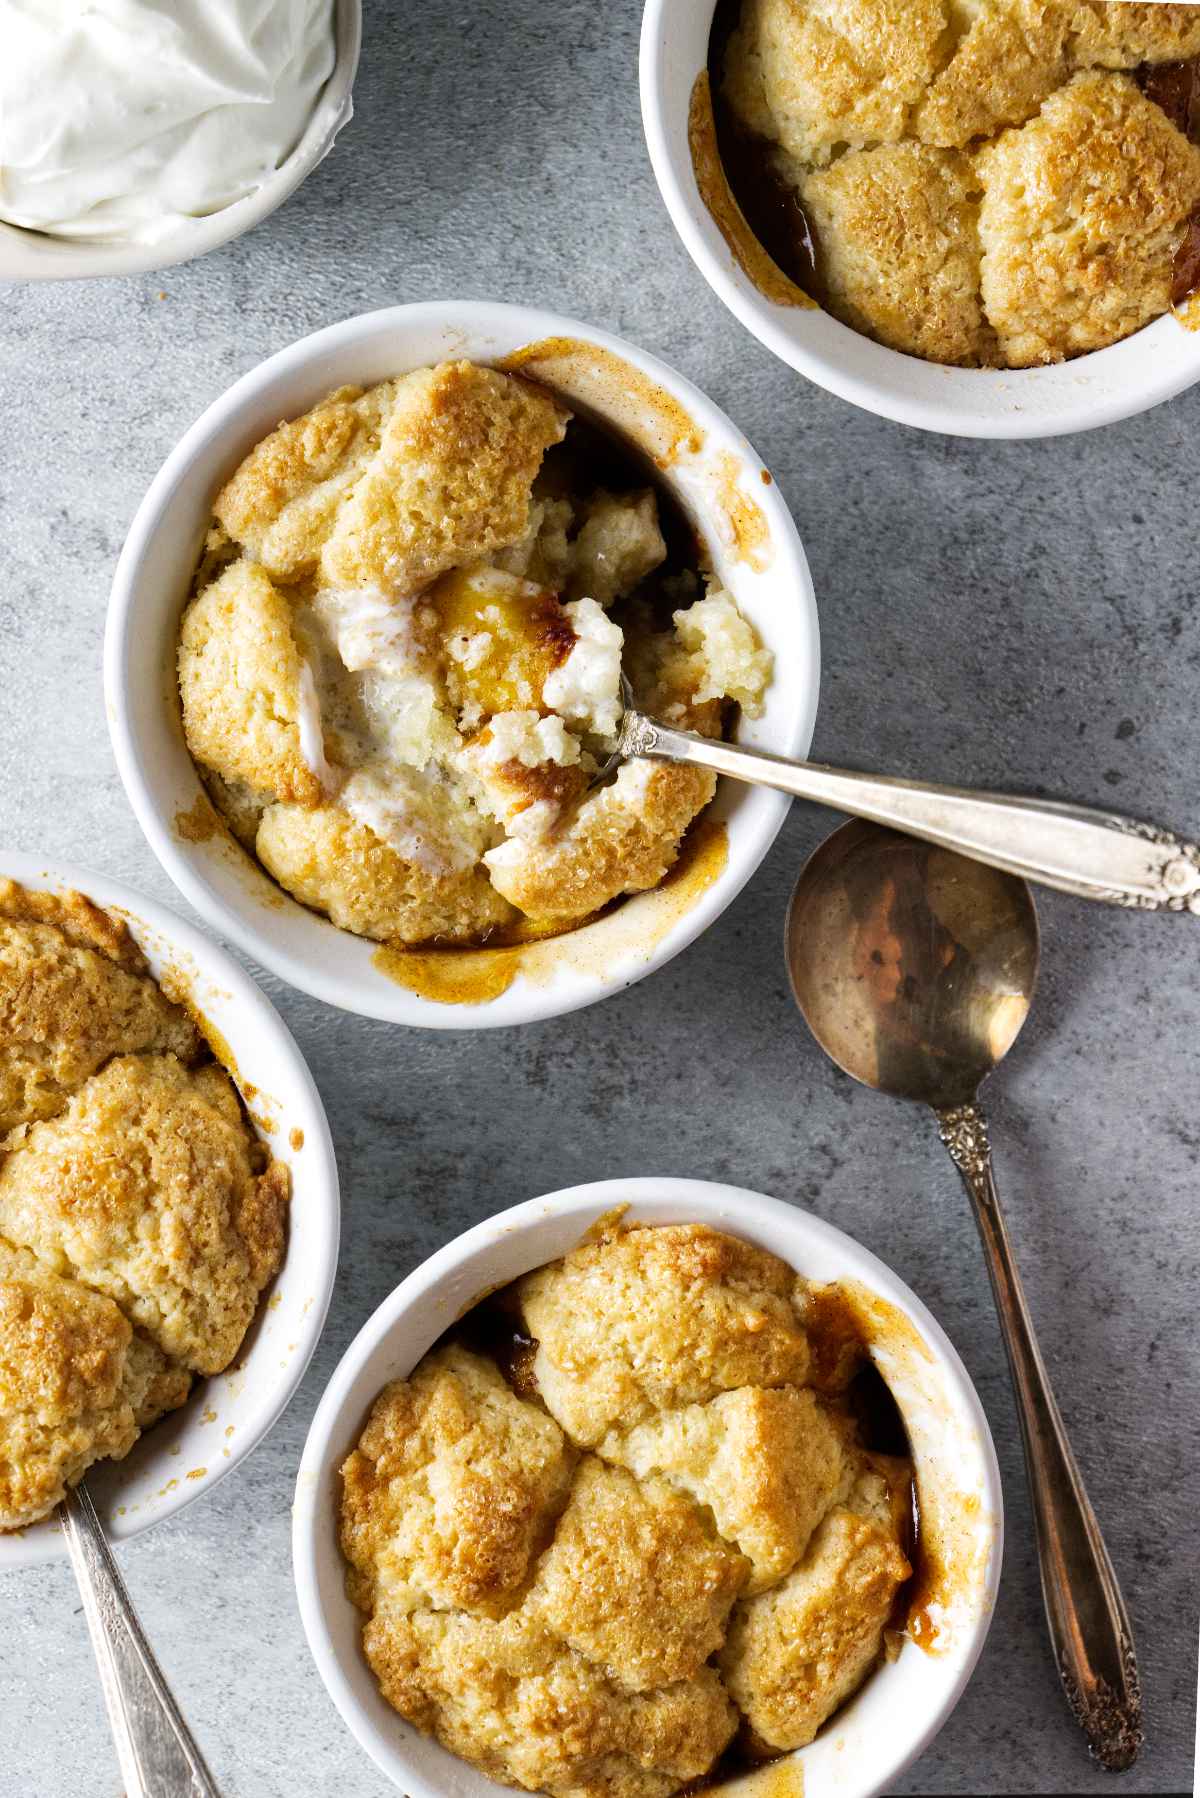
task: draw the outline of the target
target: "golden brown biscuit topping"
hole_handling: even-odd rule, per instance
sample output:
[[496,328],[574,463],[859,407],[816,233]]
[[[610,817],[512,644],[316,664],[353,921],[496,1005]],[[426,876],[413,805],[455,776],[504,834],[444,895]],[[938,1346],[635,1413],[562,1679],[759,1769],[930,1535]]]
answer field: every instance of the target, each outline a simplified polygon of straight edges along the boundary
[[[714,81],[718,136],[732,190],[782,268],[843,322],[893,348],[947,365],[1020,367],[1063,360],[1117,342],[1160,316],[1183,295],[1194,219],[1200,211],[1200,144],[1188,141],[1188,116],[1178,97],[1200,66],[1200,15],[1191,4],[1121,4],[1110,0],[840,0],[727,0],[714,31]],[[762,200],[774,188],[792,196],[797,218]],[[1148,99],[1142,103],[1131,87],[1140,72]]]
[[288,1188],[286,1168],[269,1160],[251,1131],[235,1089],[182,1008],[165,997],[124,925],[77,894],[42,894],[0,883],[0,1320],[0,1530],[22,1528],[47,1514],[96,1459],[124,1457],[141,1431],[186,1398],[194,1373],[220,1372],[238,1352],[261,1292],[281,1263]]
[[[805,1744],[876,1665],[899,1589],[909,1577],[910,1462],[865,1447],[850,1397],[816,1393],[806,1382],[812,1361],[805,1325],[831,1313],[777,1257],[701,1225],[609,1231],[485,1303],[405,1380],[386,1387],[342,1472],[341,1535],[352,1599],[364,1614],[363,1647],[385,1697],[412,1722],[497,1780],[554,1794],[662,1798],[706,1776],[734,1739],[757,1758]],[[844,1341],[815,1357],[825,1379],[836,1362],[844,1392],[852,1371]]]

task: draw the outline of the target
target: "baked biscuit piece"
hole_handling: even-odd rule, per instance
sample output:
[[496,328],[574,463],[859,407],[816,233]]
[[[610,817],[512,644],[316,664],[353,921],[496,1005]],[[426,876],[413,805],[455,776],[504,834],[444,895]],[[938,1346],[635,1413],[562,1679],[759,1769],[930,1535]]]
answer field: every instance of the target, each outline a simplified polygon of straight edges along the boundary
[[52,927],[72,946],[95,951],[132,974],[148,974],[149,965],[124,922],[98,906],[78,891],[43,891],[25,887],[10,879],[0,879],[0,920],[10,924]]
[[1047,101],[1039,117],[1021,130],[1006,132],[975,158],[984,192],[979,221],[984,305],[1009,365],[1019,367],[1058,361],[1113,343],[1138,330],[1169,309],[1175,256],[1189,217],[1200,204],[1200,153],[1128,79],[1113,73],[1081,75]]
[[626,1431],[610,1431],[598,1445],[598,1454],[645,1479],[654,1475],[679,1488],[711,1512],[718,1532],[751,1561],[751,1574],[744,1591],[751,1595],[777,1582],[798,1563],[843,1482],[846,1461],[845,1436],[807,1388],[744,1387],[681,1410],[664,1412]]
[[1108,3],[1104,0],[1083,0],[1074,10],[1073,23],[1076,59],[1081,66],[1094,65],[1126,70],[1144,62],[1159,63],[1200,57],[1200,10],[1193,4],[1131,3]]
[[290,604],[258,564],[239,559],[192,601],[183,618],[178,657],[178,672],[185,734],[191,755],[235,788],[250,788],[256,795],[309,805],[320,804],[323,784],[303,754],[302,726],[306,711],[316,711],[315,696],[306,708],[304,685],[311,680],[294,636]]
[[224,1071],[212,1063],[192,1072],[171,1055],[118,1056],[78,1089],[59,1118],[31,1126],[22,1145],[0,1165],[0,1236],[33,1251],[48,1267],[114,1299],[165,1355],[202,1374],[221,1372],[235,1357],[263,1290],[282,1260],[287,1171],[275,1162],[262,1174],[253,1163],[251,1138],[235,1089]]
[[46,1516],[97,1459],[124,1457],[138,1436],[140,1425],[186,1397],[187,1376],[169,1368],[157,1351],[137,1338],[114,1302],[48,1270],[32,1255],[0,1242],[0,1531],[24,1528]]
[[560,830],[545,842],[511,837],[483,857],[495,890],[528,916],[544,919],[587,917],[622,894],[641,892],[656,886],[675,863],[684,831],[715,794],[716,778],[703,769],[635,761],[624,764],[614,782],[587,797]]
[[604,1671],[565,1645],[527,1605],[496,1622],[456,1612],[377,1610],[364,1626],[363,1647],[384,1696],[408,1720],[493,1779],[564,1798],[664,1798],[707,1773],[736,1730],[736,1714],[713,1669],[704,1666],[696,1678],[642,1693],[625,1692],[605,1677]]
[[966,27],[946,65],[937,74],[912,118],[914,135],[934,146],[961,148],[1008,125],[1023,123],[1034,116],[1045,99],[1070,76],[1074,67],[1073,0],[956,0],[955,14]]
[[[50,906],[37,913],[48,921],[21,920],[20,888],[0,882],[0,1134],[60,1112],[75,1089],[113,1055],[166,1049],[189,1062],[200,1052],[200,1036],[183,1010],[164,997],[130,937],[107,943],[103,934],[92,939],[53,920]],[[64,908],[79,896],[36,895]]]
[[807,1344],[790,1302],[795,1276],[779,1259],[742,1241],[698,1224],[627,1230],[574,1250],[561,1261],[526,1276],[516,1288],[528,1332],[538,1343],[533,1369],[543,1402],[574,1440],[593,1447],[614,1425],[633,1426],[655,1411],[704,1402],[720,1392],[752,1384],[771,1387],[804,1383],[808,1360]]
[[383,425],[380,447],[340,509],[320,560],[325,581],[336,587],[371,587],[395,599],[412,595],[449,569],[480,559],[522,538],[529,524],[533,483],[546,450],[564,436],[568,416],[549,394],[525,381],[465,361],[418,371],[397,384],[395,401]]
[[878,1658],[881,1639],[897,1590],[912,1571],[901,1545],[901,1520],[907,1501],[909,1465],[880,1456],[863,1456],[862,1471],[844,1502],[834,1506],[818,1527],[803,1561],[781,1584],[737,1604],[718,1665],[759,1746],[787,1751],[811,1742],[824,1720],[858,1688]]
[[817,238],[823,287],[830,312],[852,327],[895,349],[948,364],[972,367],[995,359],[994,339],[984,316],[979,292],[978,183],[969,159],[958,152],[905,143],[852,153],[808,177],[801,192]]
[[568,1496],[576,1456],[555,1422],[537,1407],[515,1396],[493,1363],[454,1345],[428,1356],[408,1380],[393,1382],[379,1395],[359,1444],[342,1467],[341,1542],[358,1582],[356,1603],[368,1611],[383,1592],[391,1608],[461,1609],[480,1616],[500,1616],[516,1602]]
[[529,1602],[560,1638],[606,1672],[611,1681],[634,1692],[696,1678],[707,1659],[723,1644],[727,1616],[748,1575],[747,1561],[724,1545],[693,1501],[659,1479],[636,1480],[630,1473],[589,1456],[581,1464],[565,1511],[539,1567]]
[[779,143],[793,157],[806,164],[824,165],[836,151],[894,142],[904,137],[911,109],[920,101],[939,65],[947,24],[947,0],[746,0],[740,28],[731,38],[726,57],[726,94],[732,107],[750,130]]
[[365,392],[353,387],[340,388],[309,413],[283,424],[255,447],[217,497],[213,510],[222,529],[275,578],[287,582],[313,571],[341,503],[378,449],[383,424],[403,383],[385,382]]
[[615,494],[601,490],[590,496],[581,508],[582,522],[573,543],[566,591],[568,599],[591,598],[606,607],[632,594],[638,585],[666,559],[667,549],[659,526],[656,496],[650,488],[638,492]]
[[336,926],[378,941],[412,943],[477,939],[514,916],[512,909],[476,867],[453,867],[441,860],[429,869],[405,858],[371,830],[334,804],[313,810],[295,805],[271,805],[263,815],[256,841],[257,857],[280,884],[303,904],[328,915]]

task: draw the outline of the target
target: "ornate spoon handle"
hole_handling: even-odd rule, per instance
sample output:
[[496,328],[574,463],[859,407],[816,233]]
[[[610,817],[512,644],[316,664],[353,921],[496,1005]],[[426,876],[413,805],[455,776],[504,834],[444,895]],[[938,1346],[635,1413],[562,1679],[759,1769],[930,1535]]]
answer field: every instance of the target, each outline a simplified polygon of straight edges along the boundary
[[1184,842],[1161,828],[1087,807],[932,785],[803,763],[671,729],[632,710],[625,711],[616,755],[649,757],[704,766],[738,780],[767,785],[854,816],[891,827],[1042,884],[1086,898],[1132,908],[1200,914],[1200,846]]
[[59,1518],[68,1543],[93,1644],[127,1798],[221,1798],[167,1685],[139,1624],[86,1486],[80,1486],[69,1492],[59,1509]]
[[941,1138],[957,1166],[971,1198],[984,1249],[1011,1370],[1025,1450],[1049,1632],[1067,1699],[1097,1761],[1109,1771],[1132,1766],[1142,1743],[1140,1687],[1131,1627],[1115,1574],[1066,1435],[1034,1333],[995,1188],[986,1120],[976,1103],[936,1112]]

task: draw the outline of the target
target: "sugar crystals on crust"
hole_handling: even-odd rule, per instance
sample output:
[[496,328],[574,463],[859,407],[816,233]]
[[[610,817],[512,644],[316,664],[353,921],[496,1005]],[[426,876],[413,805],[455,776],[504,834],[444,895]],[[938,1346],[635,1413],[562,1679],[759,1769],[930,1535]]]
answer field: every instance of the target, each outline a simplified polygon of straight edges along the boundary
[[598,910],[620,894],[649,890],[659,883],[675,861],[684,832],[715,792],[716,780],[707,770],[636,761],[624,764],[613,783],[588,795],[547,843],[513,835],[483,857],[496,891],[521,911],[535,918],[582,918]]
[[481,559],[521,538],[529,521],[532,484],[546,450],[564,436],[567,416],[546,393],[529,384],[467,361],[416,371],[396,383],[396,399],[383,424],[379,449],[341,508],[321,556],[324,578],[335,587],[373,587],[395,596],[407,596],[450,568]]
[[969,159],[961,153],[907,142],[851,153],[805,179],[802,194],[822,246],[823,277],[829,309],[849,325],[895,348],[946,364],[971,366],[995,360],[995,336],[984,316],[979,290],[978,181]]
[[355,1571],[356,1595],[365,1610],[385,1596],[392,1609],[460,1609],[481,1616],[500,1616],[517,1602],[567,1500],[576,1456],[557,1424],[542,1411],[516,1397],[492,1362],[455,1345],[428,1356],[410,1379],[391,1383],[378,1397],[358,1446],[343,1467],[342,1546]]
[[589,1455],[580,1466],[568,1504],[540,1566],[531,1602],[562,1639],[605,1670],[612,1681],[629,1690],[644,1690],[694,1678],[723,1641],[728,1612],[745,1583],[748,1568],[744,1558],[720,1539],[693,1500],[658,1478],[636,1479],[628,1472]]
[[45,1516],[98,1458],[123,1458],[137,1438],[140,1427],[186,1397],[188,1374],[169,1365],[152,1345],[137,1338],[116,1304],[76,1282],[58,1277],[30,1254],[0,1241],[0,1531],[24,1528]]
[[780,1260],[742,1241],[695,1224],[627,1231],[582,1247],[521,1281],[517,1291],[528,1329],[538,1344],[535,1369],[539,1392],[551,1413],[575,1440],[593,1446],[614,1425],[632,1426],[656,1411],[706,1401],[720,1392],[747,1385],[778,1386],[803,1383],[808,1364],[808,1344],[790,1303],[795,1276]]
[[274,578],[290,582],[313,572],[339,507],[378,449],[384,421],[396,400],[397,383],[385,382],[365,392],[353,387],[340,388],[302,417],[283,423],[252,450],[214,501],[214,514],[222,529]]
[[322,799],[322,783],[305,755],[302,734],[305,664],[294,635],[291,605],[261,566],[238,559],[201,593],[184,614],[177,665],[185,731],[191,752],[229,784],[250,789],[264,802],[272,798],[316,806]]
[[827,1414],[809,1389],[795,1386],[772,1388],[750,1385],[721,1393],[709,1402],[661,1412],[629,1430],[613,1429],[601,1440],[598,1451],[603,1458],[629,1468],[640,1478],[659,1477],[685,1492],[711,1514],[721,1536],[750,1561],[747,1594],[772,1585],[796,1565],[843,1482],[847,1454],[845,1430]]
[[11,882],[0,882],[0,1134],[60,1112],[76,1088],[113,1055],[149,1050],[170,1051],[188,1062],[198,1056],[201,1039],[185,1013],[162,995],[128,933],[78,895],[33,894]]
[[428,854],[419,861],[401,855],[368,826],[357,822],[339,805],[311,809],[279,803],[266,809],[257,834],[256,851],[265,868],[298,900],[325,914],[339,927],[378,941],[473,940],[512,918],[513,910],[477,867],[431,866]]
[[776,139],[792,158],[814,166],[824,165],[835,151],[896,142],[904,136],[909,114],[936,71],[946,26],[945,0],[747,0],[729,54],[731,102],[753,130]]
[[1072,72],[1072,5],[1069,0],[972,0],[963,9],[947,7],[949,31],[954,32],[954,19],[961,18],[965,26],[949,58],[930,85],[913,117],[913,133],[927,144],[961,148],[1008,125],[1024,123]]
[[858,1476],[843,1502],[834,1505],[819,1525],[801,1564],[779,1584],[738,1604],[719,1664],[728,1687],[758,1742],[768,1750],[785,1751],[810,1743],[822,1723],[859,1685],[878,1657],[881,1638],[899,1588],[912,1571],[899,1542],[902,1508],[907,1501],[908,1463],[890,1463],[883,1457],[863,1457]]
[[1200,154],[1130,80],[1116,73],[1083,74],[1048,99],[1037,118],[1021,129],[1008,131],[979,153],[977,162],[983,193],[979,223],[984,303],[1010,365],[1026,366],[1087,352],[1134,332],[1169,308],[1175,253],[1189,217],[1200,205]]
[[628,1691],[610,1680],[603,1669],[568,1646],[528,1604],[496,1621],[456,1611],[393,1612],[384,1604],[363,1624],[363,1648],[384,1697],[408,1720],[493,1779],[560,1798],[664,1798],[707,1773],[737,1730],[737,1714],[714,1669],[705,1666],[695,1678],[644,1691]]
[[240,1103],[228,1075],[213,1063],[191,1071],[170,1054],[116,1057],[78,1089],[59,1118],[32,1125],[19,1149],[0,1164],[0,1238],[33,1251],[46,1266],[112,1298],[167,1356],[200,1373],[220,1372],[234,1357],[256,1308],[259,1294],[280,1263],[287,1192],[286,1170],[273,1162],[265,1173],[256,1170]]
[[1156,64],[1200,57],[1200,12],[1194,4],[1164,3],[1160,0],[1127,0],[1127,4],[1104,0],[1084,0],[1072,9],[1072,27],[1075,34],[1076,57],[1080,66],[1096,65],[1127,69],[1143,62]]

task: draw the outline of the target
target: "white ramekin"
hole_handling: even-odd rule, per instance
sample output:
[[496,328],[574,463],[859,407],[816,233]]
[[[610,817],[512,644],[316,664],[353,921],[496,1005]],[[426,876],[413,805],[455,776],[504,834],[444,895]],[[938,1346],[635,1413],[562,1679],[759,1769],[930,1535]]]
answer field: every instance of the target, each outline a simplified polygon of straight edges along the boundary
[[[354,318],[302,340],[242,378],[198,420],[164,464],[135,516],[115,574],[105,644],[106,703],[117,764],[134,811],[165,871],[205,920],[289,984],[351,1012],[405,1024],[449,1028],[508,1025],[565,1013],[619,990],[669,960],[723,911],[754,872],[777,834],[789,802],[776,793],[724,783],[708,815],[727,829],[728,857],[716,878],[685,907],[670,889],[633,898],[598,923],[531,949],[509,990],[485,1003],[443,1004],[398,985],[377,965],[377,946],[347,933],[288,898],[224,832],[193,841],[176,825],[200,800],[201,784],[182,737],[173,673],[179,620],[216,492],[247,451],[282,419],[299,415],[339,384],[371,382],[450,357],[499,360],[531,344],[545,344],[551,367],[528,365],[585,410],[621,421],[626,431],[661,453],[664,435],[693,426],[703,440],[698,452],[679,452],[660,473],[704,538],[718,574],[775,656],[775,672],[762,718],[741,724],[739,739],[793,757],[807,752],[816,713],[819,654],[815,602],[805,557],[789,511],[745,438],[714,404],[668,366],[606,333],[533,308],[474,302],[407,305]],[[764,540],[747,551],[748,531],[730,525],[740,506],[758,520]]]
[[0,220],[0,281],[31,281],[122,276],[163,268],[196,258],[240,236],[271,214],[292,194],[329,152],[337,135],[352,115],[352,89],[358,62],[362,31],[362,0],[335,0],[336,60],[300,141],[282,164],[253,193],[209,215],[188,220],[175,231],[151,244],[70,239],[18,228]]
[[779,305],[765,298],[737,263],[698,190],[689,145],[689,108],[695,81],[706,67],[715,0],[646,0],[641,36],[640,79],[643,120],[651,161],[667,210],[688,252],[716,294],[750,332],[784,362],[826,390],[869,411],[904,424],[943,433],[988,439],[1030,439],[1083,431],[1122,420],[1173,397],[1200,380],[1200,336],[1168,315],[1118,345],[1060,365],[1019,371],[956,369],[900,354],[848,328],[823,311]]
[[[123,1461],[97,1463],[87,1482],[111,1539],[127,1540],[175,1513],[211,1488],[251,1452],[282,1413],[300,1382],[321,1333],[337,1265],[340,1218],[337,1168],[324,1108],[304,1059],[273,1005],[227,953],[166,909],[109,878],[32,855],[0,852],[0,874],[36,890],[78,891],[124,920],[156,975],[186,997],[205,1022],[270,1152],[289,1167],[292,1187],[284,1264],[263,1296],[259,1312],[230,1372],[198,1383],[188,1402],[142,1437]],[[64,1556],[62,1533],[53,1518],[20,1532],[0,1535],[0,1572]]]
[[[367,1321],[338,1366],[315,1414],[299,1470],[293,1516],[293,1556],[300,1611],[312,1654],[332,1699],[358,1741],[385,1774],[412,1798],[496,1798],[503,1789],[412,1728],[383,1701],[360,1647],[360,1616],[347,1598],[337,1528],[341,1464],[355,1444],[377,1392],[390,1380],[407,1375],[440,1334],[481,1295],[565,1254],[605,1214],[624,1206],[628,1223],[702,1222],[745,1238],[773,1252],[815,1282],[856,1281],[890,1309],[891,1324],[872,1352],[900,1405],[913,1445],[923,1504],[939,1490],[966,1520],[955,1547],[969,1573],[941,1627],[938,1653],[926,1653],[909,1637],[813,1744],[786,1759],[801,1771],[804,1798],[866,1798],[887,1788],[942,1727],[970,1677],[989,1627],[1002,1559],[1002,1498],[999,1472],[987,1422],[965,1369],[943,1331],[919,1300],[881,1261],[839,1231],[802,1210],[742,1189],[699,1181],[648,1177],[597,1182],[531,1200],[482,1223],[442,1248],[408,1277]],[[764,1793],[800,1791],[801,1781],[775,1782]]]

